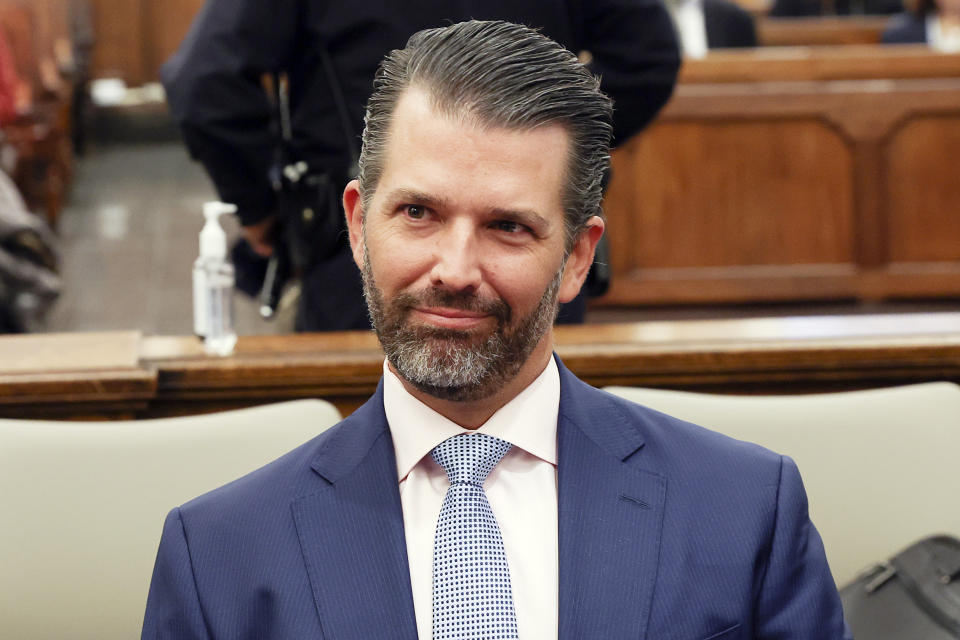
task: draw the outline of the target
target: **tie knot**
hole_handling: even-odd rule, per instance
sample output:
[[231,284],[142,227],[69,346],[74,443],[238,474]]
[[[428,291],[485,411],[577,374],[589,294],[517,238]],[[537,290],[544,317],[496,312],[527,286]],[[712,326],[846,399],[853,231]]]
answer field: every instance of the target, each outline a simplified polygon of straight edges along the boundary
[[474,433],[455,436],[447,439],[432,450],[431,456],[446,472],[451,485],[461,483],[482,486],[488,475],[513,445],[495,437],[480,433]]

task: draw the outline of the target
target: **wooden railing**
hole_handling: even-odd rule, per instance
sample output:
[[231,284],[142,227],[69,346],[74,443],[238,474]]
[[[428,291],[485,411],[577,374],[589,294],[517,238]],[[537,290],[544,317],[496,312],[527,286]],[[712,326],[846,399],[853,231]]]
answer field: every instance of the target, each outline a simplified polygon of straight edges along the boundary
[[[234,355],[223,358],[205,356],[197,338],[141,336],[135,332],[0,337],[0,417],[86,419],[142,418],[199,413],[306,397],[321,397],[332,401],[347,414],[372,394],[382,373],[383,357],[373,334],[365,332],[241,337]],[[960,313],[659,322],[568,327],[556,329],[557,352],[576,374],[596,386],[620,384],[734,393],[795,393],[873,387],[936,380],[960,381]]]
[[706,58],[685,60],[680,71],[680,84],[752,83],[779,82],[805,82],[839,80],[888,79],[924,79],[960,77],[960,54],[940,54],[923,45],[857,45],[839,46],[806,46],[714,50]]

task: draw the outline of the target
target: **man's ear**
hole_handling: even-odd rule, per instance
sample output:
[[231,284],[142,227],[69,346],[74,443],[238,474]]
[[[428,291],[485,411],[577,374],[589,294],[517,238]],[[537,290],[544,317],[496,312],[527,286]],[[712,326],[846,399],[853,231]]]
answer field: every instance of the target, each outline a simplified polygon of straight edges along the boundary
[[358,181],[354,179],[347,184],[343,196],[343,203],[351,248],[355,262],[362,271],[364,263],[364,249],[363,236],[364,214],[361,194]]
[[560,302],[565,303],[573,300],[579,292],[586,278],[593,261],[596,247],[603,234],[605,226],[603,220],[598,216],[593,216],[587,222],[585,226],[576,237],[567,260],[558,296]]

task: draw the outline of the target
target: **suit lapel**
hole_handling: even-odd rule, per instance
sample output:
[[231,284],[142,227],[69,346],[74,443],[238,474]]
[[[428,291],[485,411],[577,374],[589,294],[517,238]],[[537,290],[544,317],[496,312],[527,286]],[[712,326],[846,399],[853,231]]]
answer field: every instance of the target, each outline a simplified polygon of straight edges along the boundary
[[313,460],[312,466],[322,479],[319,490],[295,500],[292,506],[302,552],[314,595],[325,640],[366,640],[370,638],[412,639],[417,637],[394,452],[383,409],[382,383],[376,394],[341,425],[331,432]]
[[657,574],[666,480],[663,476],[638,468],[636,461],[644,441],[632,422],[609,397],[579,381],[558,361],[561,372],[561,398],[558,425],[559,583],[559,640],[583,638],[641,638],[645,636]]

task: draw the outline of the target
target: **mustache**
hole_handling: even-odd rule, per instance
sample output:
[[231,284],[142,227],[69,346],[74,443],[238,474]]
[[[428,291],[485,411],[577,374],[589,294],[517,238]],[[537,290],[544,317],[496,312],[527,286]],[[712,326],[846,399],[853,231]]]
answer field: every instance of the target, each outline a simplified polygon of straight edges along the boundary
[[405,315],[412,309],[418,307],[443,307],[494,316],[501,323],[509,322],[512,315],[512,309],[506,302],[498,298],[486,298],[468,291],[452,291],[440,288],[432,288],[416,293],[404,292],[397,295],[393,302],[394,308]]

